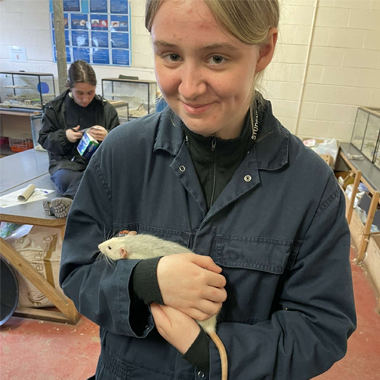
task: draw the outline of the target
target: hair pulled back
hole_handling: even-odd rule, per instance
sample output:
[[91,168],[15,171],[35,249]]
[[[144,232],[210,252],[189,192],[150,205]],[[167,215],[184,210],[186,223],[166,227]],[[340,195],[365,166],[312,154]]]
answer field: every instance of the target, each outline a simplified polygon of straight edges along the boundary
[[77,60],[71,65],[68,71],[68,79],[66,83],[66,87],[70,88],[70,89],[74,87],[76,83],[88,83],[96,87],[97,82],[95,73],[91,65],[86,62],[82,60]]
[[[274,27],[278,28],[280,13],[278,0],[203,0],[213,14],[217,22],[225,29],[242,42],[249,44],[259,45],[266,42],[269,30]],[[159,7],[164,0],[146,0],[146,4],[145,25],[148,31],[151,32],[153,21]]]

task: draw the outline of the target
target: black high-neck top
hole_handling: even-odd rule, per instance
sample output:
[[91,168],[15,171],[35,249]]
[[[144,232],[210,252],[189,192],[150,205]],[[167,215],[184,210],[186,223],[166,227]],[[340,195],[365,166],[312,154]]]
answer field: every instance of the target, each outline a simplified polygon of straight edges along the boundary
[[187,144],[201,185],[208,209],[209,209],[223,190],[252,146],[254,142],[251,137],[252,135],[251,121],[248,112],[240,134],[237,138],[227,140],[212,136],[205,137],[195,133],[182,124],[182,128],[185,135]]
[[74,128],[80,125],[80,130],[84,129],[89,128],[97,124],[96,121],[96,102],[95,97],[92,101],[87,107],[83,107],[79,105],[72,99],[68,93],[65,99],[65,118],[66,124],[68,128]]

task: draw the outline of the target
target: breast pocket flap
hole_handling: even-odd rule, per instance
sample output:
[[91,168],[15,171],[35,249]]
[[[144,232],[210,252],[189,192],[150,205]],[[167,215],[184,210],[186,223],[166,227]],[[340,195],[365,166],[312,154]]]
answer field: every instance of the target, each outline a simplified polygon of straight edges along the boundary
[[279,274],[283,273],[286,267],[292,251],[292,241],[266,238],[222,238],[218,237],[216,245],[216,256],[215,260],[216,264],[226,267],[257,270],[275,274]]

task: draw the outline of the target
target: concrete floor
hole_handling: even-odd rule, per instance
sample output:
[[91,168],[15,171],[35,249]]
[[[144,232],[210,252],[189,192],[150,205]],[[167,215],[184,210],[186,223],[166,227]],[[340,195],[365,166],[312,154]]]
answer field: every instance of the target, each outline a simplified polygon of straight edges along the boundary
[[373,380],[380,379],[380,314],[377,313],[377,304],[376,293],[374,288],[364,269],[354,263],[355,254],[352,252],[352,271],[354,288],[355,302],[357,314],[357,329],[353,334],[348,341],[348,348],[346,356],[340,361],[335,364],[329,371],[315,378],[319,380]]
[[[98,327],[83,316],[76,326],[12,317],[0,329],[0,380],[84,380],[94,374],[99,353]],[[344,359],[337,363],[327,372],[315,379],[322,380],[371,380],[380,379],[380,315],[376,313],[376,306],[377,302],[375,292],[364,270],[353,263],[352,268],[358,320],[358,329],[348,341],[348,352]]]

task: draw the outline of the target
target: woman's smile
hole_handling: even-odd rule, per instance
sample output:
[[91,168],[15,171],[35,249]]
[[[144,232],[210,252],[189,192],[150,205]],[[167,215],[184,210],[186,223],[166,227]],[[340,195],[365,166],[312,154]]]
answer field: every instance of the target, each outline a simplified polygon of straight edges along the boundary
[[183,108],[184,108],[186,112],[193,115],[197,115],[205,113],[207,111],[213,106],[214,102],[203,104],[192,104],[185,102],[182,101]]

